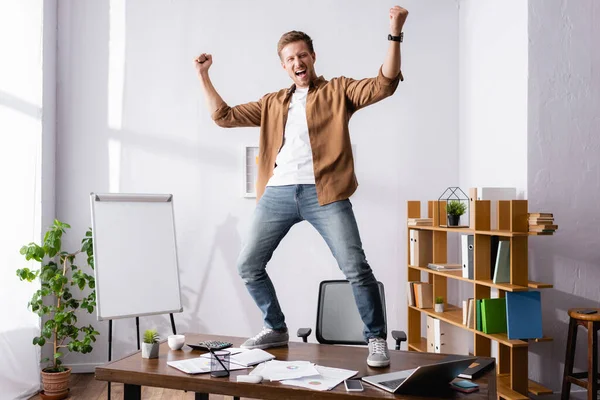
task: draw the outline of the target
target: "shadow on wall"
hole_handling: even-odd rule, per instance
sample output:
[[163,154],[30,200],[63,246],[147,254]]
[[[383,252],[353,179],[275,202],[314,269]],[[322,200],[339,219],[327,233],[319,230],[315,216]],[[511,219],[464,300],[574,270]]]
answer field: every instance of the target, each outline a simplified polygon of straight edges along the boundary
[[[541,289],[544,335],[553,338],[552,343],[535,343],[530,346],[530,371],[539,371],[539,380],[554,391],[560,391],[561,389],[569,321],[568,310],[572,308],[596,308],[600,306],[598,299],[600,299],[598,284],[600,276],[600,267],[597,254],[598,246],[583,253],[577,249],[578,245],[569,243],[568,225],[567,221],[563,224],[560,218],[558,223],[560,228],[553,237],[530,237],[530,276],[532,280],[555,284],[553,289]],[[587,371],[587,330],[579,326],[574,367],[576,371]],[[580,256],[579,259],[564,257],[565,254]],[[573,384],[572,390],[582,389]]]

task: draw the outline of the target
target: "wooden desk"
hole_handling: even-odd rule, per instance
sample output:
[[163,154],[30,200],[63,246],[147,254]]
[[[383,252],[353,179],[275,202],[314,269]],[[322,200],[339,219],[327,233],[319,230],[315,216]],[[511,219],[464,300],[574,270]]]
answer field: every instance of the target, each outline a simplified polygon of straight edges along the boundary
[[[128,400],[141,399],[141,386],[161,387],[196,392],[196,399],[208,399],[207,393],[262,399],[336,399],[359,398],[390,399],[419,399],[420,397],[390,394],[364,382],[364,392],[346,392],[343,383],[329,391],[318,391],[266,381],[259,384],[243,383],[236,383],[236,375],[248,374],[251,369],[232,371],[229,378],[211,378],[209,374],[189,375],[167,365],[167,361],[198,357],[202,352],[191,350],[187,345],[181,350],[171,351],[166,342],[160,345],[159,359],[142,359],[139,352],[96,368],[95,375],[97,380],[124,383],[124,398]],[[272,348],[267,350],[279,360],[307,360],[323,366],[335,367],[359,371],[357,377],[415,368],[420,365],[434,362],[445,358],[440,354],[411,352],[390,350],[391,364],[389,368],[371,368],[366,365],[367,347],[353,347],[290,342],[288,347]],[[480,391],[469,394],[451,392],[451,398],[485,399],[496,400],[496,369],[491,369],[476,381],[480,386]],[[238,347],[245,339],[233,337],[206,335],[186,335],[186,343],[192,343],[207,340],[226,340]]]

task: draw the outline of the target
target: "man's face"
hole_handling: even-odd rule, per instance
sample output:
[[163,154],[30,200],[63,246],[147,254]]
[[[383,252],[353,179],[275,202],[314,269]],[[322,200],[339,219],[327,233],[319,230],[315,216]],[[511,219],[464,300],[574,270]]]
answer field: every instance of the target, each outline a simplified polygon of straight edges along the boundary
[[282,66],[297,86],[301,88],[308,88],[311,81],[316,78],[316,74],[314,70],[314,65],[316,58],[315,52],[311,53],[307,45],[304,41],[296,41],[285,46],[281,51],[281,62]]

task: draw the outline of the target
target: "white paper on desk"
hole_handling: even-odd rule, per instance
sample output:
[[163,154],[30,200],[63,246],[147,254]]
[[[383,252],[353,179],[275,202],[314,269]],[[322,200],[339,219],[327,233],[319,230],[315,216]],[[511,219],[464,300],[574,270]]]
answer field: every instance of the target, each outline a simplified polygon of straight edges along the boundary
[[263,364],[261,371],[263,379],[274,381],[293,379],[320,374],[315,368],[313,362],[303,361],[284,361],[272,360]]
[[[173,361],[168,361],[167,364],[168,365],[189,374],[194,374],[209,373],[211,369],[211,363],[210,359],[199,357],[195,358]],[[240,365],[230,364],[229,370],[237,370],[249,368]]]
[[280,382],[283,384],[295,386],[321,391],[330,390],[341,383],[345,380],[350,378],[358,373],[358,371],[354,371],[315,365],[316,370],[320,373],[318,375],[289,380],[284,380]]
[[230,364],[235,364],[242,365],[246,367],[255,365],[275,358],[275,356],[261,349],[252,349],[230,356]]

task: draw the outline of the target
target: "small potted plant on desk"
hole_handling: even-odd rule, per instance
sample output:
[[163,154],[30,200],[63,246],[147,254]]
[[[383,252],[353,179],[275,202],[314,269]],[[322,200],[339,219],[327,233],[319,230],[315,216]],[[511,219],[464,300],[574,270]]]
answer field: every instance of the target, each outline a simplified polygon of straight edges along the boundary
[[[96,305],[95,280],[93,275],[85,273],[83,268],[78,267],[75,263],[76,256],[81,252],[87,255],[87,263],[90,268],[94,268],[92,237],[91,229],[87,231],[80,250],[72,253],[62,250],[62,236],[70,226],[56,219],[44,236],[42,246],[32,243],[22,247],[20,251],[27,261],[33,260],[41,264],[38,270],[23,268],[16,271],[21,281],[25,280],[31,282],[39,278],[41,282],[40,289],[35,292],[27,306],[42,319],[41,336],[33,338],[33,344],[42,347],[46,344],[52,344],[52,358],[44,358],[42,362],[50,361],[49,365],[41,371],[43,386],[43,391],[39,394],[44,399],[61,400],[69,395],[69,381],[71,368],[62,365],[62,358],[65,351],[87,353],[93,351],[92,344],[99,334],[92,325],[84,326],[77,326],[77,309],[92,313]],[[83,292],[87,286],[92,290],[84,297]]]
[[156,330],[149,329],[144,332],[144,336],[142,346],[142,358],[152,359],[153,358],[158,358],[159,350],[159,342],[160,338]]
[[466,212],[466,204],[460,201],[453,200],[448,203],[446,207],[447,215],[447,221],[449,227],[454,226],[459,226],[460,217]]
[[444,312],[444,298],[440,296],[438,296],[435,298],[434,311],[438,313]]

